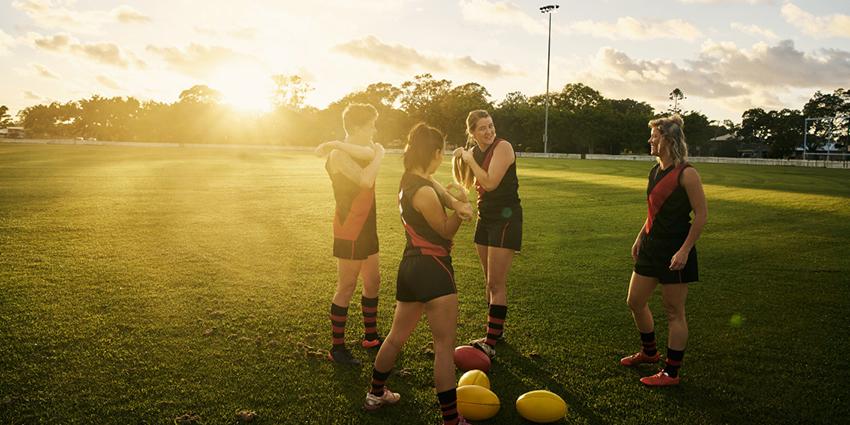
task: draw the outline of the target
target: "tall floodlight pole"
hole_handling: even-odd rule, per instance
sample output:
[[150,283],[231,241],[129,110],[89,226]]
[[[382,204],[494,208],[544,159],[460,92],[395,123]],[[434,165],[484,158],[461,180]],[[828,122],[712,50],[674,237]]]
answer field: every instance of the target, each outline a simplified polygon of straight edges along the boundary
[[549,99],[549,85],[550,69],[551,47],[551,33],[552,13],[559,8],[559,5],[555,4],[553,5],[548,5],[540,7],[541,13],[548,14],[549,16],[548,38],[547,55],[547,67],[546,86],[545,109],[545,119],[543,140],[544,144],[544,153],[548,153],[548,121]]

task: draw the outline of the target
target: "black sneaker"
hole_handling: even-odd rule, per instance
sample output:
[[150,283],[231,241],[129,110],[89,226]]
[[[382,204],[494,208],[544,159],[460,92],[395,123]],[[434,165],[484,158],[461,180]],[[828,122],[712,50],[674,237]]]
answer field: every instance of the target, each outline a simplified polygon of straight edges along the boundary
[[486,355],[492,360],[495,357],[496,353],[495,347],[491,346],[486,343],[486,338],[481,338],[476,340],[470,341],[469,345],[481,351]]
[[354,358],[348,349],[343,347],[339,349],[333,349],[329,352],[328,359],[333,362],[343,364],[358,366],[362,365],[359,359]]

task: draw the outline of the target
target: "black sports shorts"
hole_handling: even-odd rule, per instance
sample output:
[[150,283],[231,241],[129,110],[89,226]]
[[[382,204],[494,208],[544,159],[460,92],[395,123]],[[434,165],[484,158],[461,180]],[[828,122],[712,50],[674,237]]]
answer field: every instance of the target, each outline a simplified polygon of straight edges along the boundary
[[356,241],[335,238],[333,248],[333,256],[341,259],[354,260],[364,260],[371,255],[379,252],[379,248],[377,232],[361,232]]
[[666,239],[654,238],[644,235],[634,268],[634,272],[640,275],[657,278],[663,284],[686,283],[699,281],[697,251],[695,246],[691,248],[686,265],[682,270],[673,271],[669,269],[670,263],[673,256],[681,247],[684,242],[685,238],[672,238]]
[[479,218],[476,225],[474,240],[476,244],[487,246],[512,249],[520,252],[522,243],[522,219],[520,217],[508,220],[495,220]]
[[451,256],[440,257],[427,255],[414,255],[412,256],[404,256],[399,266],[396,287],[396,300],[403,302],[420,302],[424,303],[442,296],[457,293],[454,278]]

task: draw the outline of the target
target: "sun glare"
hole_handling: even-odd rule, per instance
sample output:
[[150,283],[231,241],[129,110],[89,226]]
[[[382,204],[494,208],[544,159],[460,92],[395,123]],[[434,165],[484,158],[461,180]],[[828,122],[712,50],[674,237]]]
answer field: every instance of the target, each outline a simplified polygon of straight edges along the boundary
[[272,104],[271,98],[273,93],[274,86],[270,75],[258,66],[247,66],[233,65],[221,69],[211,80],[210,87],[219,91],[222,95],[222,101],[236,109],[244,111],[253,111],[266,112],[271,110]]

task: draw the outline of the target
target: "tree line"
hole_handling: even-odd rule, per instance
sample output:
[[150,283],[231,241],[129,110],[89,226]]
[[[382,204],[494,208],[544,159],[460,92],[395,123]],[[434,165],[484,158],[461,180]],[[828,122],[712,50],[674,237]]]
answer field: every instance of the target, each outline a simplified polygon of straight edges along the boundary
[[[363,90],[350,93],[322,109],[306,105],[304,99],[311,89],[299,76],[274,75],[273,109],[265,113],[240,112],[223,103],[220,92],[205,85],[197,85],[182,91],[176,102],[141,101],[132,97],[104,97],[95,95],[87,99],[30,106],[19,112],[14,122],[5,106],[0,108],[0,127],[15,124],[25,127],[30,138],[80,138],[117,141],[258,144],[314,146],[324,141],[344,138],[340,115],[349,103],[370,103],[380,111],[375,140],[389,147],[401,147],[407,132],[415,122],[424,121],[443,130],[450,145],[465,144],[465,116],[472,109],[487,109],[494,117],[499,135],[511,141],[519,152],[543,152],[544,94],[529,96],[518,91],[509,93],[501,100],[495,101],[485,87],[473,82],[457,85],[447,79],[436,79],[430,74],[420,74],[398,86],[381,82],[371,84]],[[549,152],[622,154],[647,152],[648,120],[671,111],[656,111],[647,103],[631,99],[609,99],[585,84],[575,83],[549,95]],[[850,92],[840,88],[833,93],[816,93],[801,110],[765,111],[758,108],[745,111],[740,125],[730,121],[716,122],[696,110],[683,113],[685,133],[693,155],[737,156],[737,143],[760,143],[770,147],[770,154],[777,157],[788,156],[802,140],[804,116],[833,116],[850,113]],[[847,123],[845,119],[843,133],[835,131],[836,123],[813,122],[811,149],[816,148],[830,140],[847,145]],[[710,139],[729,133],[737,135],[731,142],[719,143]],[[685,98],[680,89],[675,89],[677,100]]]

